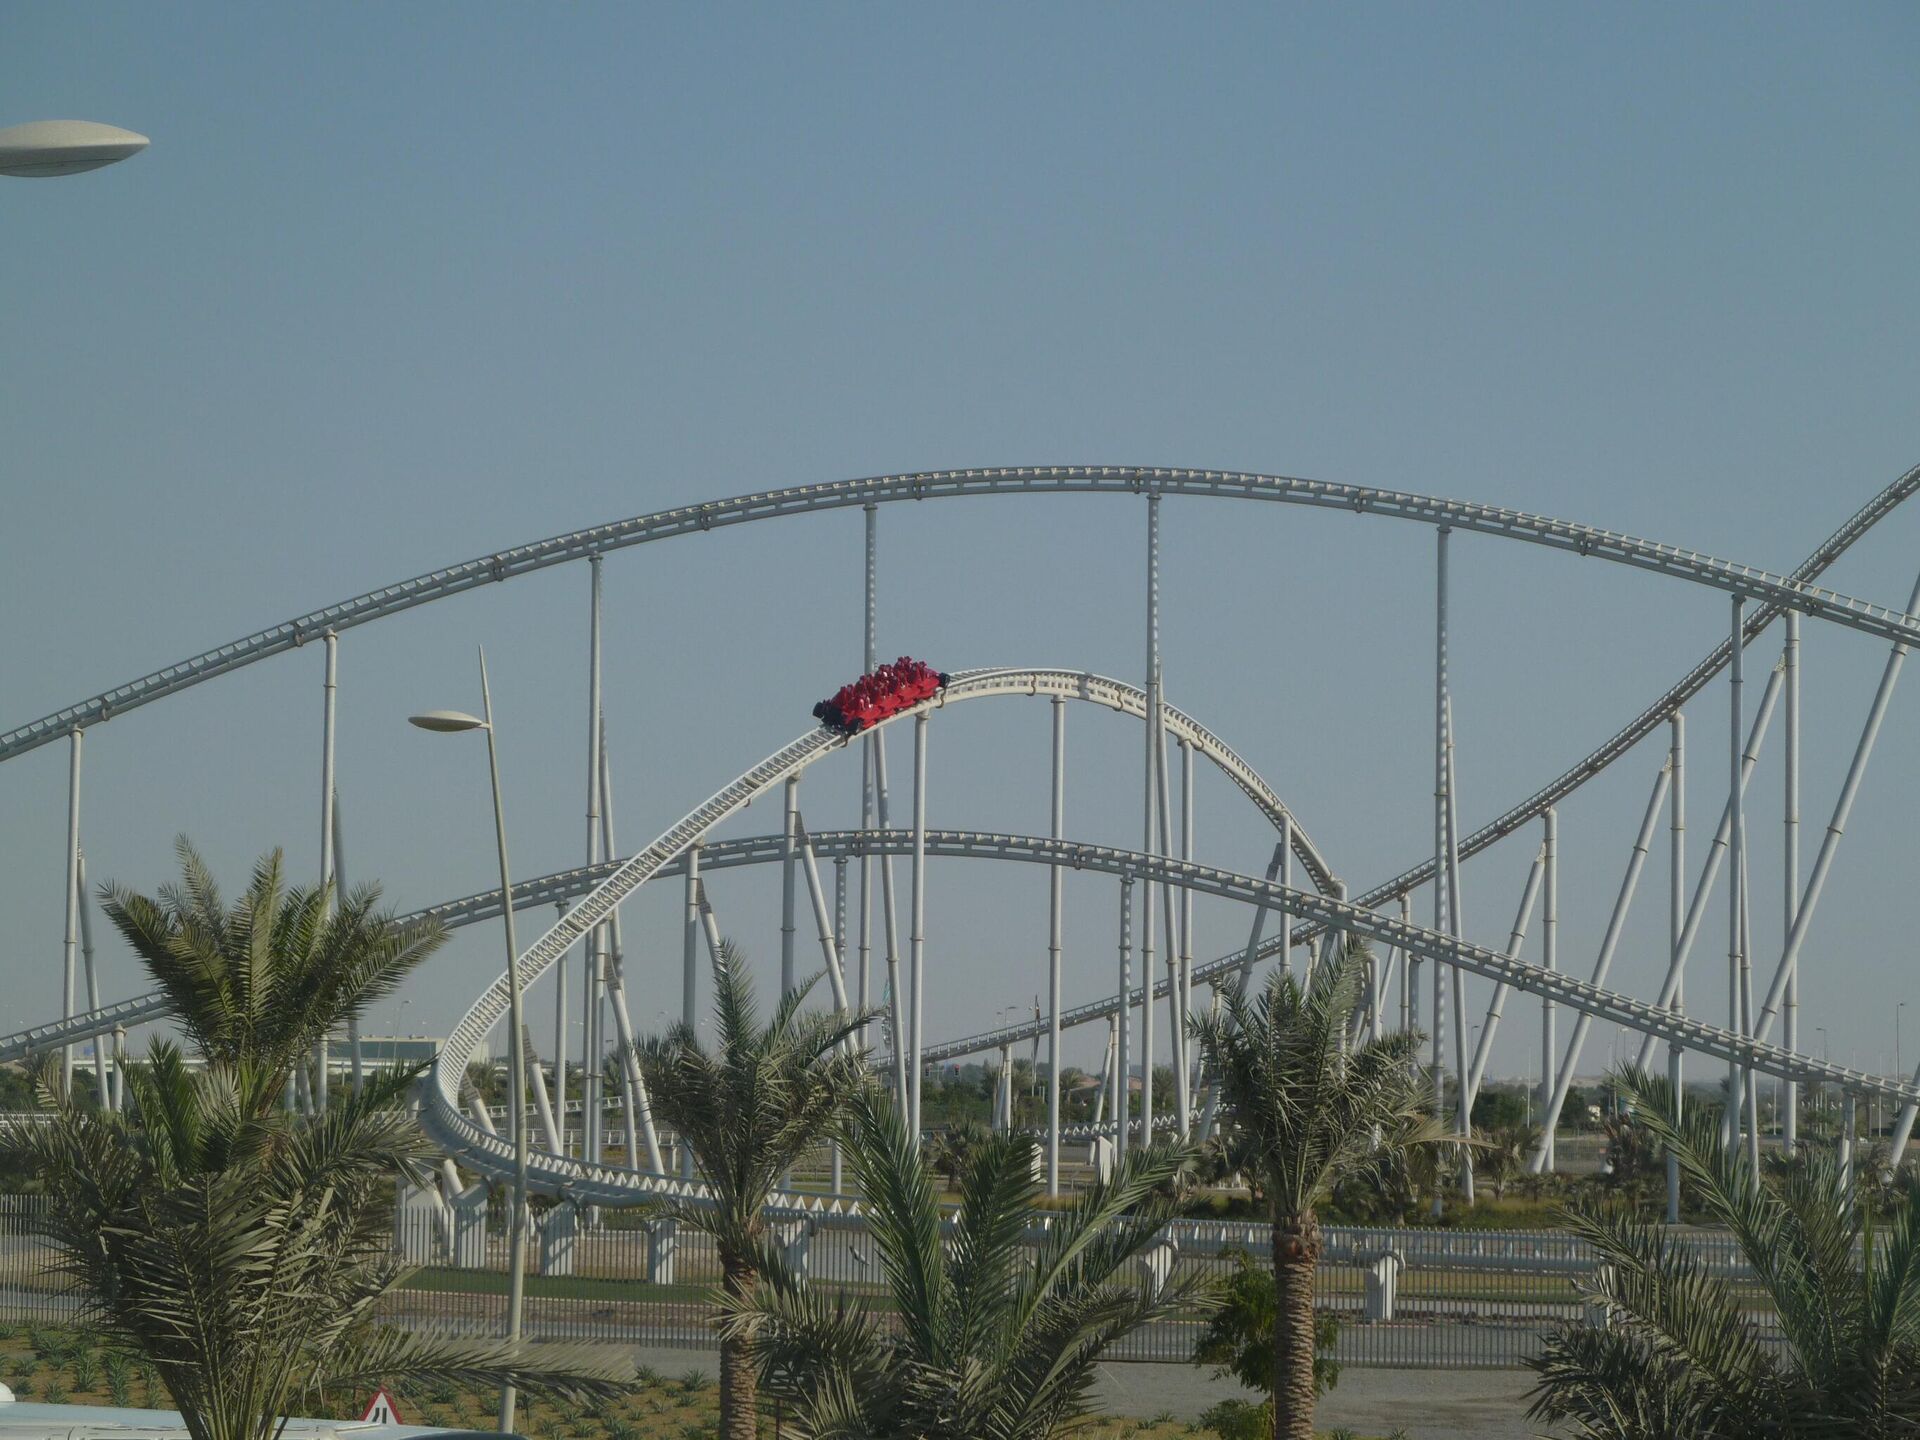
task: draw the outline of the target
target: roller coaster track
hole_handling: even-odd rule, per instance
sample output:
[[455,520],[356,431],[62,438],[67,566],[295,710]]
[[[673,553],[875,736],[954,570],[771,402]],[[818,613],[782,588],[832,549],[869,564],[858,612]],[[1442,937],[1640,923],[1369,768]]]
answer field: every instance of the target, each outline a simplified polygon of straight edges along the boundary
[[[1146,695],[1136,686],[1093,674],[1062,669],[982,669],[956,675],[938,705],[986,698],[1055,697],[1094,704],[1144,720],[1147,708]],[[1246,795],[1276,829],[1284,828],[1305,871],[1322,891],[1336,883],[1323,855],[1273,787],[1213,732],[1174,706],[1162,704],[1163,723],[1171,735],[1190,744]],[[170,999],[162,992],[151,993],[0,1037],[0,1063],[110,1033],[115,1029],[160,1019],[174,1012]],[[597,866],[571,869],[514,886],[515,909],[572,898],[613,873],[620,862],[607,862]],[[402,919],[435,918],[452,927],[499,915],[498,889],[418,910]],[[838,746],[827,744],[821,754]]]
[[[894,475],[778,490],[663,511],[500,551],[318,610],[161,670],[0,735],[0,761],[315,639],[471,589],[634,545],[782,516],[924,499],[1027,494],[1175,495],[1258,500],[1377,515],[1543,546],[1670,576],[1751,600],[1740,638],[1744,647],[1788,610],[1907,647],[1920,639],[1920,618],[1814,584],[1843,553],[1920,488],[1920,466],[1879,492],[1787,576],[1715,559],[1697,552],[1523,512],[1410,493],[1237,472],[1124,467],[1019,467]],[[1263,958],[1333,928],[1375,940],[1727,1062],[1794,1079],[1833,1081],[1850,1092],[1920,1102],[1914,1086],[1815,1061],[1552,972],[1380,915],[1374,908],[1433,880],[1436,862],[1428,858],[1347,903],[1224,871],[1125,850],[985,832],[926,831],[927,853],[1027,861],[1144,879],[1236,901],[1282,907],[1300,922],[1289,936],[1259,946]],[[683,868],[688,847],[703,842],[703,865],[758,864],[781,857],[781,836],[706,844],[711,827],[843,743],[819,730],[771,755],[646,848],[623,861],[566,871],[514,888],[515,906],[584,893],[581,903],[520,956],[515,968],[530,982],[644,882]],[[1734,647],[1723,642],[1609,740],[1546,786],[1458,842],[1462,861],[1515,832],[1597,776],[1675,714],[1730,662]],[[467,1058],[505,1011],[505,975],[473,1004],[437,1064],[426,1119],[442,1141],[482,1169],[498,1173],[503,1144],[459,1113],[458,1079]],[[1140,717],[1146,698],[1134,687],[1070,671],[975,671],[961,677],[940,704],[992,694],[1058,695],[1103,703]],[[1305,870],[1322,892],[1337,890],[1330,870],[1266,783],[1210,733],[1168,708],[1167,726],[1221,768],[1277,825],[1286,820]],[[165,997],[148,995],[0,1039],[1,1059],[167,1014]],[[535,1164],[540,1185],[601,1203],[628,1203],[642,1188],[679,1184],[629,1171],[544,1155]],[[900,852],[907,831],[816,832],[816,851],[834,857]],[[977,1051],[1040,1033],[1044,1025],[1022,1024],[921,1048],[926,1061]],[[498,913],[499,894],[491,892],[423,910],[456,925]],[[1115,1013],[1121,1002],[1111,995],[1059,1015],[1064,1027]],[[1243,963],[1238,953],[1195,968],[1196,979],[1218,978]],[[1163,980],[1135,992],[1134,1000],[1168,991]]]
[[[1746,1039],[1739,1034],[1591,984],[1565,972],[1544,970],[1501,953],[1329,897],[1280,886],[1255,877],[1112,847],[1007,834],[929,830],[924,844],[930,856],[1020,861],[1171,884],[1227,900],[1286,908],[1313,921],[1505,984],[1602,1019],[1678,1043],[1694,1053],[1800,1081],[1830,1083],[1860,1095],[1882,1095],[1901,1103],[1920,1100],[1920,1088]],[[504,990],[504,976],[481,1000],[442,1053],[423,1118],[437,1142],[475,1169],[501,1179],[511,1171],[512,1149],[458,1112],[458,1087],[473,1045],[455,1048],[460,1035],[478,1032],[495,990]],[[591,1204],[630,1205],[647,1194],[702,1194],[698,1186],[632,1169],[537,1152],[530,1162],[533,1189]],[[820,854],[903,853],[912,845],[909,831],[816,833],[812,838]],[[779,857],[781,837],[775,835],[709,845],[702,855],[702,867],[772,862]],[[1196,968],[1195,979],[1221,974],[1241,961],[1238,953]],[[522,983],[534,980],[538,942],[522,957]],[[787,1200],[800,1208],[835,1208],[794,1195]]]
[[[1837,1083],[1855,1093],[1884,1095],[1902,1102],[1920,1101],[1920,1087],[1804,1057],[1578,979],[1565,972],[1540,969],[1495,951],[1364,908],[1236,873],[1122,849],[983,832],[947,832],[945,853],[1027,861],[1167,883],[1197,894],[1270,907],[1537,995],[1573,1009],[1756,1071],[1790,1078]],[[777,751],[731,782],[636,854],[616,866],[514,962],[522,987],[532,986],[550,966],[649,880],[657,877],[716,826],[845,743],[837,735],[816,728]],[[509,977],[503,973],[475,1001],[435,1060],[422,1120],[437,1142],[478,1172],[503,1179],[514,1164],[510,1145],[463,1115],[459,1096],[468,1063],[508,1009]],[[542,1152],[532,1160],[531,1182],[536,1189],[591,1204],[630,1204],[650,1193],[699,1194],[688,1182]],[[1012,685],[1017,691],[1032,672],[989,671],[958,675],[940,700],[926,702],[882,722],[881,729],[960,699]],[[1078,683],[1070,672],[1048,672]]]
[[1893,641],[1920,642],[1920,622],[1889,608],[1814,586],[1811,581],[1861,535],[1920,486],[1920,468],[1910,471],[1865,506],[1800,567],[1787,577],[1677,547],[1530,513],[1406,492],[1254,473],[1151,467],[1041,466],[919,472],[788,488],[666,510],[505,549],[330,605],[161,669],[0,735],[0,761],[307,642],[459,593],[564,563],[659,540],[788,515],[914,500],[990,495],[1086,493],[1186,495],[1259,500],[1376,515],[1481,533],[1654,571],[1755,600],[1775,614],[1786,608]]

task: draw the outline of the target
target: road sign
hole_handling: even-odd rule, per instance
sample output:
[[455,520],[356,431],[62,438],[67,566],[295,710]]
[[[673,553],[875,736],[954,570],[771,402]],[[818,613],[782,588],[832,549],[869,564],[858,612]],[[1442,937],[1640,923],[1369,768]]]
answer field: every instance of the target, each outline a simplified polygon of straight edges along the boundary
[[406,1423],[400,1418],[395,1401],[383,1385],[375,1390],[361,1418],[362,1423],[397,1425]]

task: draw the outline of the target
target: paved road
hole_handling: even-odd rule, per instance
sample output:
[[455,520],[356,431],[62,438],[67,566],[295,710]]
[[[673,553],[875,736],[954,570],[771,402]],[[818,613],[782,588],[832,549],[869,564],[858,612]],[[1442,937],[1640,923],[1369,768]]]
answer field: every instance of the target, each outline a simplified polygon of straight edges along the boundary
[[[1338,1386],[1322,1400],[1317,1418],[1320,1429],[1346,1425],[1363,1435],[1384,1436],[1401,1429],[1412,1440],[1527,1440],[1544,1433],[1525,1419],[1530,1372],[1511,1370],[1417,1370],[1351,1369],[1344,1372]],[[1205,1371],[1187,1365],[1130,1363],[1102,1366],[1097,1391],[1099,1406],[1110,1413],[1147,1419],[1169,1413],[1181,1420],[1191,1420],[1220,1399],[1250,1394],[1233,1382],[1211,1380]],[[718,1358],[714,1351],[648,1348],[630,1350],[636,1361],[671,1377],[698,1369],[710,1378],[717,1374]]]

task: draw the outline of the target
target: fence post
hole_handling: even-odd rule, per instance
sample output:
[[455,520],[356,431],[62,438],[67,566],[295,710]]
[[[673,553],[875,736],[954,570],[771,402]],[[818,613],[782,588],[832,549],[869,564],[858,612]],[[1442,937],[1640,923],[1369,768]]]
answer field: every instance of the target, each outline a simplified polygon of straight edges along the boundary
[[677,1222],[670,1219],[655,1220],[645,1227],[649,1238],[646,1271],[647,1283],[659,1285],[670,1285],[674,1283],[677,1242]]
[[1140,1268],[1150,1294],[1156,1298],[1160,1296],[1169,1281],[1178,1250],[1177,1241],[1164,1235],[1161,1239],[1142,1253],[1139,1259]]
[[399,1260],[408,1265],[423,1265],[432,1263],[436,1257],[435,1237],[441,1221],[441,1205],[438,1195],[426,1188],[403,1183],[395,1207],[395,1247]]
[[783,1260],[789,1272],[800,1279],[809,1278],[811,1262],[810,1252],[814,1226],[808,1220],[793,1220],[774,1227],[775,1242],[781,1247]]
[[569,1276],[575,1273],[579,1217],[579,1210],[571,1201],[564,1201],[548,1209],[541,1233],[540,1274],[548,1276]]
[[1593,1288],[1582,1292],[1582,1304],[1585,1323],[1592,1327],[1604,1330],[1611,1328],[1613,1308],[1605,1293],[1610,1288],[1613,1275],[1613,1266],[1602,1264],[1595,1271]]
[[452,1263],[456,1268],[483,1269],[487,1267],[486,1242],[488,1199],[487,1186],[477,1184],[459,1193],[452,1199],[453,1223]]
[[1387,1250],[1375,1256],[1367,1263],[1364,1278],[1363,1318],[1370,1323],[1390,1322],[1394,1319],[1397,1300],[1397,1276],[1404,1262],[1398,1252]]
[[1090,1146],[1090,1160],[1100,1182],[1105,1183],[1112,1178],[1115,1156],[1115,1142],[1108,1137],[1100,1136],[1093,1139]]

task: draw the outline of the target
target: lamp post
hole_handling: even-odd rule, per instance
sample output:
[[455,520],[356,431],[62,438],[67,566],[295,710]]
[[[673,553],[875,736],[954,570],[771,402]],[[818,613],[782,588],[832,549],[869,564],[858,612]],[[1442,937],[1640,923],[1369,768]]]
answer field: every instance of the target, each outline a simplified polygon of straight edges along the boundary
[[[479,654],[484,716],[479,718],[457,711],[433,711],[409,717],[411,725],[438,733],[458,733],[477,729],[486,731],[497,844],[504,929],[508,963],[511,1084],[508,1089],[508,1118],[514,1149],[514,1176],[509,1247],[508,1338],[511,1343],[521,1339],[524,1295],[524,1269],[527,1240],[529,1145],[524,1102],[525,1069],[522,1002],[496,741],[483,647]],[[498,1426],[503,1433],[513,1431],[516,1402],[516,1389],[510,1382],[502,1386]]]
[[25,123],[0,130],[0,175],[28,178],[49,178],[85,172],[118,162],[146,149],[149,139],[134,132],[95,122],[68,120],[49,120]]
[[[146,137],[119,128],[86,121],[55,120],[31,122],[0,129],[0,176],[43,178],[66,175],[107,165],[138,152],[149,144]],[[79,835],[82,730],[72,729],[69,778],[68,833],[66,856],[63,1017],[74,1014],[75,964],[79,929],[87,922],[82,897],[84,885]],[[71,1088],[75,1051],[71,1043],[60,1047],[63,1085]],[[106,1076],[104,1067],[98,1071],[104,1100]],[[94,1045],[97,1064],[101,1044],[97,1038]],[[94,975],[89,951],[87,974]]]

